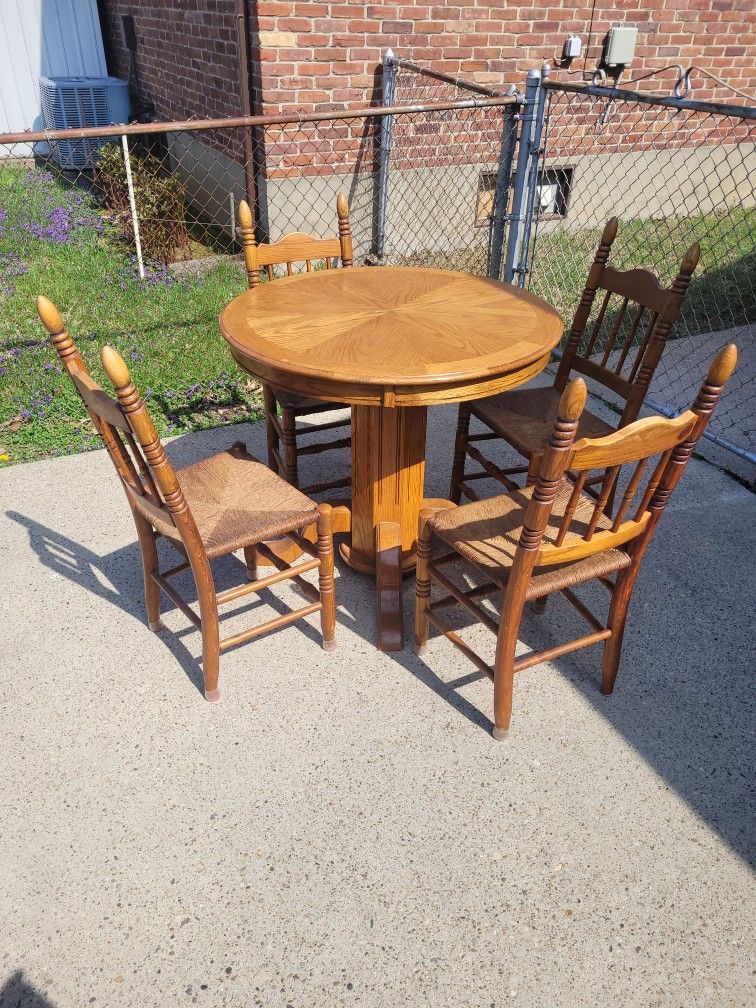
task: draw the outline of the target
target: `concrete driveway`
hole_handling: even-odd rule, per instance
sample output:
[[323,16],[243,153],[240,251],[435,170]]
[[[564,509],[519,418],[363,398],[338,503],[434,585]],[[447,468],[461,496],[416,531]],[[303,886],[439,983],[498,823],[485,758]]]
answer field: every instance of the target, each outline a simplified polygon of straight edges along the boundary
[[[752,875],[753,549],[756,497],[706,462],[693,460],[651,550],[635,597],[616,694],[604,699],[598,691],[599,651],[587,650],[526,671],[517,681],[511,739],[498,745],[489,736],[493,689],[445,640],[433,639],[426,656],[380,654],[373,645],[373,592],[370,582],[341,565],[337,581],[339,650],[328,655],[319,648],[315,625],[298,624],[225,655],[221,665],[222,703],[209,705],[198,692],[200,637],[175,608],[165,615],[172,634],[156,638],[144,624],[138,556],[129,512],[104,452],[9,468],[0,475],[3,558],[2,835],[0,842],[0,1006],[42,1008],[208,1006],[501,1008],[505,1006],[744,1006],[753,1004],[754,889]],[[263,430],[257,425],[186,436],[170,447],[180,465],[228,445],[241,436],[260,455]],[[447,493],[453,411],[431,413],[428,495]],[[580,627],[568,603],[555,600],[546,617],[530,617],[523,635],[528,644],[545,647]]]

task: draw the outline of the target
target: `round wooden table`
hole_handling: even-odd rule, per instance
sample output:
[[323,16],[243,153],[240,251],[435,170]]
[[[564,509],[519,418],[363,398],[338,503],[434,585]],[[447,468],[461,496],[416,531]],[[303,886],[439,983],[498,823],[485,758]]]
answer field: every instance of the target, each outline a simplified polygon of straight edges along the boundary
[[377,573],[379,645],[386,651],[402,647],[401,573],[414,565],[419,511],[423,495],[427,406],[485,397],[519,385],[542,372],[563,332],[561,317],[546,302],[520,289],[492,280],[446,270],[409,267],[359,267],[297,274],[248,290],[230,303],[220,316],[220,327],[239,366],[275,388],[327,401],[352,403],[352,479],[351,544],[342,546],[342,555],[357,570]]

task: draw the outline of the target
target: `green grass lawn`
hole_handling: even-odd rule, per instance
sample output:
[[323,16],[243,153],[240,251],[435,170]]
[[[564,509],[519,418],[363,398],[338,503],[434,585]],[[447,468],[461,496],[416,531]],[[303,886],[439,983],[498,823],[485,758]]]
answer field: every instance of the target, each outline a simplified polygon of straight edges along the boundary
[[[237,369],[218,330],[218,316],[224,306],[247,285],[241,264],[226,258],[201,278],[175,277],[162,267],[152,267],[145,281],[138,279],[136,264],[115,228],[105,218],[93,198],[51,173],[22,163],[0,164],[0,465],[86,450],[100,445],[73,385],[63,373],[35,310],[35,296],[43,293],[55,301],[93,374],[107,387],[99,361],[99,346],[109,342],[122,352],[163,436],[244,420],[260,414],[260,399],[256,383]],[[658,268],[662,281],[668,284],[687,244],[698,239],[702,249],[701,264],[693,280],[677,336],[708,332],[756,321],[756,210],[737,208],[727,213],[622,222],[611,258],[620,267],[643,264]],[[563,226],[551,231],[542,226],[529,287],[552,303],[568,320],[574,311],[602,228],[573,231]],[[409,262],[485,273],[485,248],[447,253],[417,253]]]
[[[736,207],[723,214],[704,214],[688,217],[648,218],[621,223],[612,250],[611,262],[621,269],[642,266],[654,270],[666,286],[673,279],[686,248],[696,241],[700,245],[701,257],[688,291],[680,322],[675,333],[677,337],[718,331],[756,321],[756,209]],[[574,232],[563,226],[550,231],[543,224],[535,246],[535,255],[528,288],[548,300],[568,318],[575,312],[603,226]]]
[[35,310],[35,295],[45,294],[56,303],[92,374],[107,387],[99,360],[99,346],[109,342],[122,353],[162,435],[168,435],[248,419],[259,412],[257,385],[237,368],[218,330],[218,316],[224,306],[247,285],[240,263],[228,259],[199,279],[175,279],[163,268],[151,268],[146,281],[139,280],[135,262],[90,197],[47,172],[17,164],[0,168],[0,465],[96,448],[100,445],[73,385],[63,373]]

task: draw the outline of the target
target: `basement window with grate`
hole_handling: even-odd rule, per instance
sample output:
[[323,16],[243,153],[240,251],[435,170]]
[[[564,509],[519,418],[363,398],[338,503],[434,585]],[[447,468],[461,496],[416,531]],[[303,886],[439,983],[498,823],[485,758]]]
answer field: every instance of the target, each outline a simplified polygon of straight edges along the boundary
[[[568,212],[570,195],[574,170],[572,166],[562,166],[539,171],[534,213],[545,220],[566,218]],[[483,172],[479,177],[475,211],[475,227],[487,226],[493,217],[497,174],[493,172]],[[514,181],[513,174],[507,196],[508,204],[506,210],[507,214],[511,213]]]

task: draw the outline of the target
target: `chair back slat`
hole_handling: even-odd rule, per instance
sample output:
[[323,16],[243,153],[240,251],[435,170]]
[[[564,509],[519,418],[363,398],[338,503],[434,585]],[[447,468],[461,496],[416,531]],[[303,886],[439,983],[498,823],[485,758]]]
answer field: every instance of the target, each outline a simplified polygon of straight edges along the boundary
[[120,407],[91,377],[88,373],[78,368],[69,371],[70,376],[87,408],[109,424],[123,432],[129,432],[128,423]]
[[159,506],[162,505],[162,499],[151,472],[149,466],[146,461],[130,430],[124,436],[126,442],[129,448],[131,454],[137,466],[141,477],[143,489],[143,496],[151,496],[157,502]]
[[104,346],[101,353],[103,365],[116,390],[117,401],[111,398],[92,378],[78,349],[65,327],[58,311],[47,298],[41,296],[36,299],[41,321],[51,337],[54,346],[113,462],[136,519],[145,520],[161,533],[180,541],[188,555],[204,556],[204,547],[175,471],[168,458],[146,407],[131,379],[125,362],[113,348]]
[[603,479],[602,488],[596,500],[590,520],[584,536],[586,542],[590,542],[596,530],[599,520],[604,513],[607,503],[616,483],[621,469],[621,465],[616,465],[605,470],[604,481]]
[[123,479],[125,470],[127,475],[123,482],[140,498],[150,494],[154,497],[158,504],[162,503],[146,463],[134,440],[130,427],[121,407],[92,379],[89,373],[76,368],[70,375],[88,410],[109,427],[112,438],[120,446],[118,470]]
[[[696,423],[697,417],[691,410],[674,419],[645,418],[600,439],[582,439],[574,444],[567,464],[569,471],[578,475],[563,517],[558,525],[554,518],[546,525],[537,561],[538,565],[552,565],[584,559],[597,553],[624,545],[642,534],[649,520],[649,504],[657,488],[674,449],[688,438]],[[633,467],[617,517],[612,521],[606,511],[625,465]],[[575,490],[581,478],[602,469],[601,489],[595,500],[585,496],[577,498]],[[624,518],[641,489],[642,477],[649,459],[660,454],[661,458],[655,467],[633,519]]]
[[[129,478],[126,482],[140,497],[151,496],[158,507],[162,507],[163,502],[147,462],[135,440],[131,428],[120,404],[112,399],[92,378],[88,372],[75,368],[70,371],[70,375],[88,410],[96,415],[112,429],[112,433],[125,449],[121,460],[131,462],[131,466],[127,465]],[[171,522],[170,514],[166,510],[164,519]]]
[[[690,410],[675,419],[651,418],[637,421],[605,437],[573,441],[585,400],[585,382],[576,377],[562,393],[557,416],[548,443],[539,457],[537,478],[523,517],[522,528],[506,589],[505,605],[524,604],[527,586],[535,568],[581,561],[604,551],[623,548],[629,556],[627,569],[634,577],[645,549],[736,364],[738,350],[731,343],[717,354]],[[614,520],[603,510],[615,489],[627,464],[630,475]],[[581,492],[588,484],[587,473],[597,469],[606,470],[597,502]],[[650,460],[660,455],[644,489],[643,481]],[[642,499],[632,518],[627,518],[638,495]]]
[[74,341],[66,329],[59,313],[51,301],[42,295],[37,300],[37,307],[40,318],[66,371],[80,394],[85,408],[109,455],[124,486],[133,488],[136,493],[143,492],[142,484],[137,470],[121,435],[127,423],[118,405],[92,379]]
[[653,471],[637,509],[634,520],[638,520],[641,515],[646,511],[655,492],[660,482],[665,469],[672,453],[673,448],[669,448],[662,454]]
[[[615,374],[621,374],[623,370],[626,359],[631,348],[636,342],[637,335],[641,322],[646,311],[645,305],[639,305],[637,310],[634,316],[630,331],[625,340],[614,368]],[[655,314],[653,320],[646,328],[646,332],[650,333],[656,318]]]
[[595,380],[606,388],[614,392],[626,401],[631,394],[634,386],[624,376],[618,375],[609,369],[600,367],[599,362],[586,358],[576,358],[573,365],[573,371]]
[[604,297],[600,308],[591,330],[584,356],[590,357],[593,351],[596,341],[601,330],[606,312],[611,296],[611,292],[607,291]]
[[624,298],[620,309],[616,314],[614,324],[607,338],[603,356],[601,362],[600,366],[605,367],[607,363],[609,356],[612,351],[624,319],[629,302],[628,298]]
[[[658,314],[653,311],[643,331],[640,339],[635,348],[627,379],[631,386],[638,376],[638,371],[645,358],[651,340],[655,338],[656,326],[659,320]],[[635,343],[635,334],[632,340],[627,340],[614,369],[615,374],[621,374],[624,368],[628,357]]]
[[301,263],[307,273],[313,272],[317,263],[322,263],[326,269],[331,269],[337,259],[343,267],[353,266],[353,256],[348,204],[345,194],[341,193],[337,198],[338,235],[333,237],[317,238],[305,233],[298,232],[287,235],[276,242],[258,244],[255,237],[252,214],[248,204],[242,200],[238,212],[239,226],[249,286],[253,288],[259,284],[263,272],[269,281],[277,277],[274,267],[285,267],[285,276],[292,276],[295,271],[294,266]]
[[329,238],[319,239],[303,233],[292,233],[274,243],[257,245],[257,258],[260,265],[283,265],[314,260],[321,260],[331,257],[339,258],[340,254],[340,246],[338,238]]
[[643,458],[639,461],[631,477],[623,496],[612,525],[611,531],[616,533],[636,494],[641,481],[648,464],[648,459]]
[[607,264],[602,276],[601,284],[603,288],[638,304],[642,304],[659,314],[664,310],[668,294],[668,290],[662,286],[656,275],[646,269],[638,268],[621,271]]
[[575,481],[571,495],[566,507],[564,515],[554,542],[555,546],[561,546],[574,516],[578,502],[581,496],[587,476],[587,471],[579,473]]
[[[610,389],[626,400],[619,426],[633,422],[637,417],[650,382],[672,329],[679,316],[692,274],[698,262],[700,250],[697,244],[690,247],[683,257],[678,273],[669,288],[663,287],[655,275],[642,267],[621,271],[607,263],[618,228],[617,218],[612,218],[605,227],[578,306],[555,380],[555,387],[563,392],[572,372],[581,373]],[[603,295],[595,314],[594,307],[599,290]]]
[[201,548],[201,540],[175,471],[165,451],[146,406],[132,380],[127,367],[121,356],[112,347],[104,346],[101,351],[102,362],[109,379],[114,385],[120,406],[127,421],[132,435],[129,442],[132,449],[141,460],[140,465],[145,471],[145,493],[139,497],[129,494],[133,504],[162,531],[172,535],[174,526],[188,550]]
[[601,438],[593,439],[584,438],[574,443],[570,469],[576,471],[603,469],[616,465],[621,465],[662,452],[675,445],[691,431],[696,419],[692,411],[688,410],[675,418],[647,417]]
[[137,442],[122,406],[110,397],[92,378],[87,371],[76,368],[71,371],[70,375],[89,411],[99,417],[103,425],[107,425],[114,442],[116,468],[123,481],[130,501],[151,520],[159,518],[164,525],[174,526],[173,518],[162,497],[141,447]]

